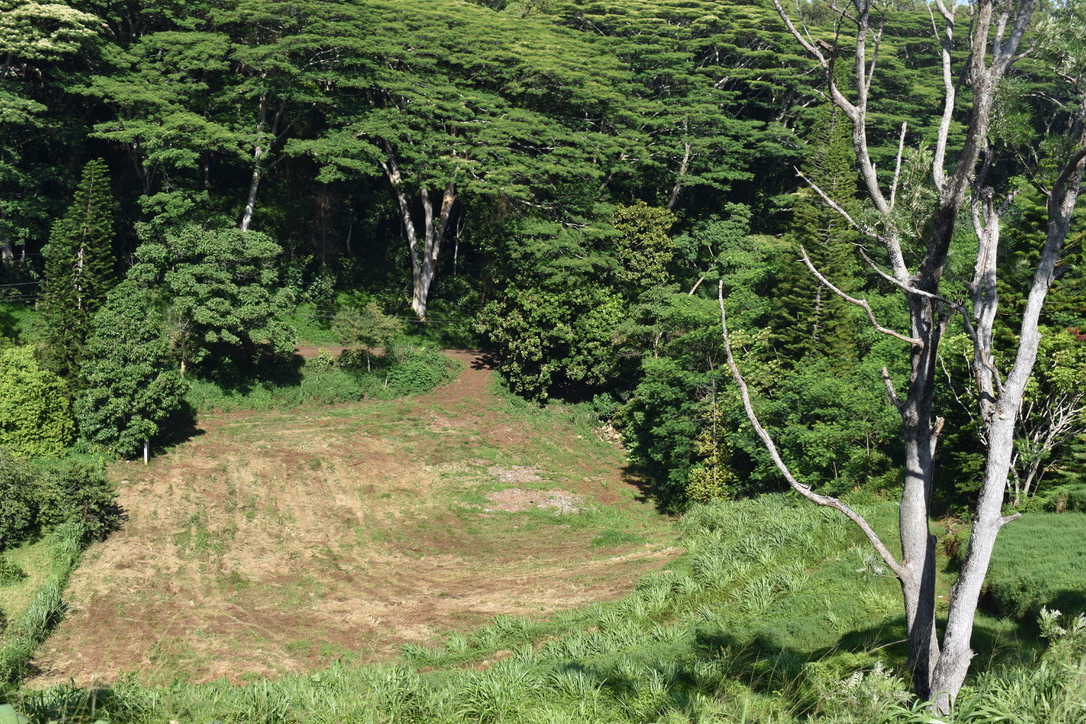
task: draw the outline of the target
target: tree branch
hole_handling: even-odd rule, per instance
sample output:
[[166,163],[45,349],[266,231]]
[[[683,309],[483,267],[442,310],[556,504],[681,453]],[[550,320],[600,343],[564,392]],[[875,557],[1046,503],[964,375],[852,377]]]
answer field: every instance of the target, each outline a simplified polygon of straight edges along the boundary
[[798,481],[780,456],[772,438],[761,424],[753,408],[748,388],[735,360],[730,343],[723,294],[723,280],[718,285],[718,300],[720,308],[723,340],[729,369],[739,389],[747,417],[758,436],[762,441],[775,465],[792,488],[801,495],[817,504],[835,509],[841,512],[860,528],[883,560],[900,580],[906,572],[866,520],[839,499],[815,493],[810,487]]
[[858,223],[850,214],[819,187],[798,169],[796,168],[797,176],[804,180],[817,195],[822,199],[824,203],[841,216],[858,232],[870,238],[881,242],[884,241],[883,237],[873,230]]
[[884,383],[891,401],[900,412],[904,409],[904,404],[897,394],[887,368],[884,366],[881,372]]
[[896,161],[895,171],[892,184],[889,205],[891,211],[895,208],[896,196],[899,185],[901,171],[902,167],[904,146],[907,127],[907,123],[903,121],[899,141],[899,146]]
[[918,347],[923,347],[923,343],[920,339],[908,337],[880,324],[875,317],[869,303],[864,299],[859,299],[849,295],[834,285],[814,267],[805,249],[801,245],[800,249],[804,263],[816,278],[827,288],[846,301],[864,309],[871,323],[877,331],[891,336]]

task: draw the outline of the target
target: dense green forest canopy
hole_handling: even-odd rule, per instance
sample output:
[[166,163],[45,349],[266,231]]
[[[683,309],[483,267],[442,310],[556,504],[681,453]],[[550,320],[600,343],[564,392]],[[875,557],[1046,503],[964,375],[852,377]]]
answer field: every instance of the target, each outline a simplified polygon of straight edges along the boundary
[[[723,362],[713,293],[724,281],[739,345],[766,419],[801,478],[829,493],[899,486],[900,441],[879,372],[905,375],[901,344],[872,330],[862,311],[819,285],[798,257],[801,245],[842,291],[867,299],[885,324],[903,329],[907,322],[887,299],[894,290],[863,261],[864,240],[811,189],[817,186],[857,219],[870,213],[858,193],[849,124],[826,100],[826,84],[768,2],[653,2],[398,0],[165,2],[77,0],[40,3],[4,0],[0,32],[4,62],[0,70],[0,290],[7,302],[0,325],[8,344],[36,344],[37,365],[74,403],[72,438],[132,455],[140,437],[154,438],[179,405],[187,379],[278,376],[296,338],[289,315],[330,331],[336,313],[398,316],[411,332],[495,348],[511,389],[532,399],[587,399],[618,428],[663,507],[778,489],[780,478],[746,425],[734,389],[720,374]],[[1066,145],[1081,85],[1074,49],[1045,32],[1047,16],[1040,12],[1025,41],[1031,54],[1011,71],[998,96],[985,171],[1005,195],[1012,191],[999,263],[1008,312],[998,322],[1005,343],[1014,341],[1016,304],[1038,245],[1046,179]],[[900,177],[898,206],[905,240],[922,238],[934,201],[929,165],[941,113],[941,51],[926,4],[905,2],[880,7],[877,74],[869,102],[872,156],[882,177]],[[1084,300],[1081,237],[1072,233],[1043,323],[1050,332],[1022,426],[1011,497],[1017,505],[1081,475]],[[969,373],[960,330],[950,321],[939,404],[947,422],[937,497],[945,510],[964,510],[978,474],[979,431],[958,379]],[[832,48],[849,22],[828,3],[797,5],[797,20],[820,47]],[[967,88],[949,125],[948,154],[957,154],[969,111]],[[38,329],[19,329],[20,305],[38,308]],[[964,291],[969,271],[952,260],[948,283]],[[956,63],[968,52],[960,38],[946,48]],[[142,306],[153,312],[139,323],[123,316]],[[957,243],[968,249],[973,231],[962,223]]]

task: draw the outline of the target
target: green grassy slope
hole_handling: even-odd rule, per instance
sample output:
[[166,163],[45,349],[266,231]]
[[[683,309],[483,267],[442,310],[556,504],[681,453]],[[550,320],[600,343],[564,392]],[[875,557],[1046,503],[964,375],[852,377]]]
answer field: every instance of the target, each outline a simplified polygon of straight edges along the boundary
[[[93,715],[112,722],[191,721],[256,722],[782,722],[805,720],[846,722],[993,721],[1004,714],[1016,721],[1082,721],[1086,675],[1086,635],[1081,631],[1066,634],[1038,663],[1017,644],[1022,633],[1006,623],[982,619],[976,679],[964,690],[954,717],[935,720],[908,702],[906,683],[898,676],[904,654],[896,585],[870,557],[858,535],[834,513],[776,496],[696,508],[683,521],[687,552],[670,570],[647,576],[626,600],[561,614],[545,622],[503,616],[476,633],[451,635],[440,648],[406,647],[398,665],[367,667],[340,665],[314,673],[236,688],[223,682],[150,689],[128,681],[92,692],[63,688],[23,694],[17,705],[38,717],[82,721]],[[893,518],[892,504],[878,504],[865,511],[880,526]]]

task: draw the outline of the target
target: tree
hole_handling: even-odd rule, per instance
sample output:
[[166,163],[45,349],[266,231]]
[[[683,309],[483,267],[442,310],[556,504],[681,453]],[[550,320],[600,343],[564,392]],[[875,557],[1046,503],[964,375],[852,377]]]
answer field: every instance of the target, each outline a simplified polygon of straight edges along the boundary
[[669,281],[669,267],[675,254],[675,245],[668,233],[676,220],[675,215],[667,209],[647,206],[643,201],[632,205],[616,207],[613,217],[613,224],[617,233],[614,252],[621,266],[616,275],[619,282],[630,286],[637,292]]
[[[443,245],[465,197],[495,198],[514,208],[574,216],[592,205],[605,172],[599,161],[619,155],[610,131],[625,102],[617,87],[618,64],[575,33],[534,17],[517,19],[469,4],[443,1],[412,5],[384,0],[365,0],[368,40],[359,53],[372,60],[362,72],[330,78],[329,90],[336,92],[336,102],[329,114],[330,128],[317,139],[290,144],[289,152],[311,154],[322,166],[320,181],[357,177],[358,173],[383,175],[393,195],[411,266],[411,309],[424,320]],[[596,187],[586,198],[584,190]]]
[[[253,224],[260,186],[271,170],[284,159],[283,150],[288,139],[301,128],[311,127],[324,98],[319,89],[329,74],[352,72],[338,46],[361,43],[357,7],[340,3],[233,0],[222,3],[192,3],[180,18],[164,12],[156,25],[114,47],[108,72],[93,75],[79,91],[105,103],[114,117],[96,124],[94,136],[124,145],[139,181],[145,211],[177,221],[208,221],[210,210],[238,219],[239,229],[248,230]],[[114,35],[124,37],[131,26],[145,24],[147,16],[156,15],[157,3],[149,3],[141,18],[119,18],[114,21]],[[237,184],[232,170],[248,175],[248,185]],[[241,199],[231,192],[240,185],[247,190]],[[206,200],[218,202],[209,209]],[[194,208],[198,198],[206,202]]]
[[384,353],[388,357],[389,345],[404,332],[404,323],[399,318],[385,314],[377,303],[370,301],[360,311],[354,308],[347,308],[338,312],[333,322],[333,328],[340,340],[352,354],[361,353],[365,356],[367,371],[371,371],[371,348],[376,347],[384,348]]
[[[817,186],[812,188],[858,230],[882,245],[887,271],[871,258],[871,268],[900,291],[909,313],[910,330],[906,335],[878,324],[869,304],[840,290],[803,255],[815,276],[831,290],[865,310],[876,327],[908,344],[911,369],[901,395],[890,374],[884,371],[886,389],[901,415],[905,475],[899,522],[902,551],[899,561],[865,519],[840,500],[817,493],[791,473],[751,405],[749,392],[728,345],[729,366],[740,389],[750,422],[793,489],[814,502],[840,510],[859,526],[902,585],[910,665],[915,692],[939,711],[948,711],[966,676],[973,653],[969,645],[978,600],[999,529],[1019,516],[1004,516],[1001,509],[1014,449],[1015,429],[1040,340],[1039,319],[1080,188],[1086,154],[1081,113],[1071,129],[1072,151],[1059,162],[1060,171],[1047,191],[1047,233],[1026,298],[1013,363],[1005,375],[998,370],[993,352],[993,324],[999,301],[996,291],[1000,209],[980,160],[986,148],[996,92],[1016,57],[1036,3],[1032,0],[1002,3],[978,0],[967,9],[935,3],[944,24],[940,42],[944,85],[943,110],[931,168],[937,196],[929,223],[912,227],[924,229],[919,250],[906,249],[908,239],[895,206],[900,172],[894,173],[887,193],[869,152],[868,103],[878,56],[867,45],[877,31],[872,22],[872,5],[864,0],[856,0],[842,22],[854,23],[854,83],[851,90],[834,82],[835,53],[799,30],[777,0],[777,10],[795,37],[824,72],[829,97],[851,122],[860,175],[873,209],[874,222],[852,216]],[[987,453],[970,539],[957,582],[949,595],[947,624],[941,642],[935,624],[935,539],[929,527],[937,447],[944,419],[934,417],[933,403],[940,341],[952,315],[959,315],[973,346],[973,372]],[[977,237],[968,305],[947,298],[940,288],[953,250],[958,253],[958,222],[967,194],[972,199]],[[946,169],[953,120],[958,108],[952,50],[959,13],[970,15],[969,59],[963,75],[972,93],[969,120],[962,131],[960,151],[950,169]],[[725,341],[728,337],[723,283],[718,293]],[[905,145],[906,130],[903,126],[899,150]],[[905,259],[916,259],[913,270]]]
[[[801,363],[810,356],[830,356],[844,364],[856,360],[855,340],[858,328],[855,310],[848,308],[847,303],[815,280],[799,258],[801,246],[818,268],[834,270],[835,285],[849,293],[859,292],[860,274],[854,248],[857,236],[840,215],[830,208],[810,189],[802,189],[794,209],[789,263],[782,271],[784,277],[777,292],[779,300],[773,334],[775,344],[784,360]],[[802,172],[840,206],[854,211],[856,186],[849,124],[841,110],[830,104],[820,109],[818,119],[808,139],[809,152]]]
[[76,397],[74,409],[81,436],[92,444],[100,445],[117,454],[128,457],[135,456],[143,443],[159,434],[161,423],[180,409],[186,386],[179,373],[172,357],[169,339],[165,332],[165,318],[151,294],[127,280],[112,291],[106,304],[95,316],[82,368],[83,388]]
[[1026,392],[1012,468],[1011,505],[1016,506],[1035,495],[1044,476],[1060,463],[1058,453],[1065,444],[1086,433],[1086,341],[1069,331],[1042,327],[1038,369]]
[[67,214],[54,224],[49,241],[42,251],[45,261],[45,277],[40,304],[45,330],[45,360],[53,371],[67,378],[75,373],[92,317],[102,305],[115,280],[113,268],[113,208],[115,203],[110,188],[109,174],[104,160],[97,159],[87,163]]
[[188,226],[143,243],[136,251],[137,263],[129,272],[128,278],[151,290],[160,290],[169,305],[167,315],[183,378],[188,365],[202,361],[213,348],[219,348],[228,358],[256,354],[263,345],[280,355],[292,351],[295,337],[294,330],[283,320],[293,303],[293,291],[279,286],[279,275],[274,263],[282,249],[270,237],[259,232],[234,229],[208,229],[198,226]]
[[56,159],[69,157],[57,151],[58,139],[71,139],[69,120],[54,107],[61,82],[56,79],[56,69],[69,59],[90,54],[102,22],[97,17],[58,1],[0,0],[0,259],[7,263],[15,259],[15,247],[35,238],[39,224],[54,216],[51,183],[57,180]]

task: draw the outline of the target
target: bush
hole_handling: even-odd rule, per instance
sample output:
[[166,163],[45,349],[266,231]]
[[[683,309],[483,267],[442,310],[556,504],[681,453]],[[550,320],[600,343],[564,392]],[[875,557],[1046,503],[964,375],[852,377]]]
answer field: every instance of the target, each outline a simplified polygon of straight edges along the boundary
[[62,453],[74,438],[75,426],[71,413],[68,386],[60,377],[40,367],[36,361],[31,347],[15,347],[0,351],[0,446],[6,447],[10,453],[23,457],[36,457]]
[[10,547],[37,532],[70,524],[78,525],[89,540],[101,538],[116,527],[121,517],[112,486],[106,480],[101,463],[71,458],[35,464],[15,460],[0,451],[0,550]]
[[99,540],[117,528],[121,518],[121,512],[116,502],[116,494],[111,484],[106,480],[103,466],[100,462],[75,459],[63,459],[44,466],[36,481],[35,496],[38,507],[38,524],[44,528],[53,528],[66,523],[76,523],[82,527],[87,540]]
[[25,538],[31,530],[36,516],[36,508],[32,493],[32,478],[25,463],[16,462],[4,451],[0,449],[0,550],[10,547]]
[[[14,561],[7,556],[0,556],[0,586],[8,586],[16,584],[26,578],[26,572]],[[0,631],[3,630],[2,612],[0,612]]]
[[379,397],[397,397],[425,393],[455,377],[454,367],[449,359],[436,350],[423,348],[406,352],[401,361],[388,369],[386,380],[386,390]]
[[1047,491],[1041,496],[1034,500],[1031,507],[1035,509],[1053,513],[1072,512],[1086,513],[1086,483],[1076,485],[1062,485]]

